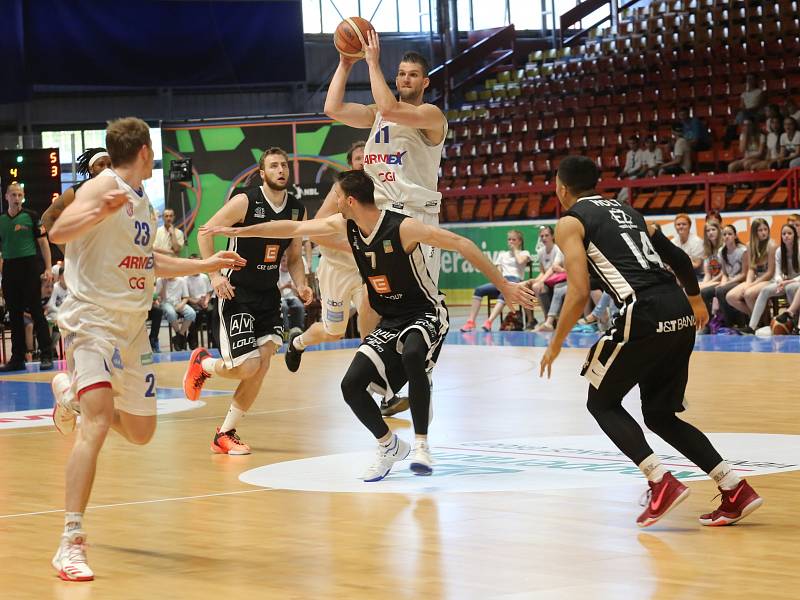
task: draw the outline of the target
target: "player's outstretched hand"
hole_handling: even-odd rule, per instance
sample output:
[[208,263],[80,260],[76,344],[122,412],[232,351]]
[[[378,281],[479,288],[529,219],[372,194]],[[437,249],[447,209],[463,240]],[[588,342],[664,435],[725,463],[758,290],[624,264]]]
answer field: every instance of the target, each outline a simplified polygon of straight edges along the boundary
[[695,296],[688,296],[688,299],[695,317],[697,330],[703,329],[709,321],[709,316],[706,305],[701,296],[699,294]]
[[546,350],[540,362],[540,377],[544,377],[545,371],[549,380],[551,374],[551,366],[558,356],[561,348],[549,345]]
[[520,304],[524,307],[530,309],[534,309],[534,301],[536,297],[531,288],[521,283],[506,282],[501,291],[507,303],[516,304]]
[[374,29],[370,29],[367,33],[366,44],[364,48],[366,64],[379,66],[380,44],[378,34]]
[[202,225],[199,230],[199,234],[204,236],[211,235],[219,235],[231,238],[237,237],[237,228],[224,226],[216,226]]
[[310,304],[314,299],[314,295],[312,289],[306,285],[302,285],[297,288],[297,292],[300,298],[306,306]]
[[217,297],[224,300],[231,300],[234,296],[235,287],[231,285],[227,277],[218,273],[212,273],[211,280],[212,287]]
[[120,189],[113,189],[108,192],[101,198],[101,202],[99,207],[101,216],[104,218],[120,209],[129,200],[126,192]]
[[216,253],[203,261],[208,272],[218,271],[222,269],[229,269],[238,270],[245,266],[247,261],[235,252],[228,250],[224,250]]

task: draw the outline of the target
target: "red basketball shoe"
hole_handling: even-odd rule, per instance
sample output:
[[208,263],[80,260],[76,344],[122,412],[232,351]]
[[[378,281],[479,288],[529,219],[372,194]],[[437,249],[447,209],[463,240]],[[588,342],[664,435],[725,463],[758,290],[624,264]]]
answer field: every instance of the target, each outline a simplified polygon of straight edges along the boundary
[[719,526],[730,525],[742,519],[757,509],[763,504],[763,500],[746,481],[742,480],[737,487],[732,490],[724,490],[719,488],[722,499],[720,507],[712,512],[700,516],[699,520],[701,524],[708,526]]
[[192,352],[183,381],[183,388],[186,396],[189,400],[196,401],[200,396],[204,383],[211,375],[204,370],[202,366],[202,360],[211,356],[205,348],[199,347]]
[[647,501],[646,508],[637,519],[637,526],[642,527],[651,526],[689,496],[690,490],[675,478],[671,473],[667,472],[659,483],[648,481]]

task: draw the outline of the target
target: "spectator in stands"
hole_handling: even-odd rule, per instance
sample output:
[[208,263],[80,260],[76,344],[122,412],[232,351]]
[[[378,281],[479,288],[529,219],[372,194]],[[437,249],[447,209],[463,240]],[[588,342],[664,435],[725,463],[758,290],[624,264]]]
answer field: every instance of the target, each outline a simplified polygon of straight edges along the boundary
[[716,297],[719,307],[719,311],[725,323],[732,325],[736,320],[736,314],[727,302],[726,297],[730,291],[743,282],[749,269],[749,256],[747,246],[739,241],[735,227],[731,225],[725,225],[722,230],[722,237],[723,243],[719,252],[722,274],[721,278],[710,298],[706,289],[700,291],[710,313],[712,300]]
[[781,155],[778,161],[779,167],[788,168],[800,167],[800,133],[797,122],[793,117],[788,117],[783,120],[784,130],[780,138]]
[[701,151],[710,149],[710,138],[708,128],[700,119],[690,116],[690,109],[685,106],[678,108],[678,117],[683,129],[683,136],[693,151]]
[[782,113],[783,117],[790,117],[795,119],[795,121],[800,122],[800,111],[793,99],[788,99],[784,105]]
[[[298,329],[302,332],[305,327],[305,307],[303,301],[299,299],[294,282],[289,272],[286,253],[283,254],[280,264],[278,287],[282,296],[281,300],[284,328],[285,332],[294,329]],[[351,307],[343,307],[349,311]]]
[[642,150],[640,146],[640,142],[638,136],[634,135],[628,138],[627,142],[628,148],[623,169],[619,173],[619,178],[635,178],[639,176],[643,173],[644,166],[642,163]]
[[[215,309],[212,301],[213,289],[206,273],[199,273],[185,277],[189,296],[188,301],[189,306],[195,311],[196,317],[188,331],[188,344],[191,349],[195,349],[198,345],[198,328],[205,322],[209,337],[209,347],[216,346],[214,339],[214,329],[212,325],[212,319]],[[190,258],[199,260],[199,255],[193,253]]]
[[[749,267],[745,281],[729,291],[726,297],[727,303],[733,308],[746,315],[750,315],[761,290],[772,281],[775,271],[775,263],[776,245],[770,237],[770,226],[763,218],[754,218],[751,224],[748,248],[749,258]],[[743,330],[748,331],[749,327],[745,326]]]
[[163,314],[160,304],[160,299],[156,290],[153,295],[153,301],[147,318],[151,322],[149,338],[150,345],[153,352],[156,353],[160,352],[159,335]]
[[715,221],[721,225],[722,221],[721,213],[716,209],[712,209],[706,213],[705,218],[707,224],[710,221]]
[[768,302],[770,298],[787,294],[787,286],[793,286],[800,283],[800,262],[798,256],[798,233],[792,225],[786,224],[781,228],[781,242],[775,253],[775,264],[773,280],[761,289],[754,304],[749,323],[749,331],[754,332],[757,328]]
[[742,124],[746,118],[753,121],[757,121],[761,114],[766,100],[766,96],[762,88],[762,84],[758,79],[755,74],[751,73],[746,76],[745,92],[744,90],[740,97],[740,111],[737,115],[735,120],[737,125]]
[[[704,250],[703,267],[704,276],[699,285],[702,294],[704,290],[711,289],[710,298],[713,298],[713,289],[715,289],[721,280],[722,274],[722,268],[720,256],[720,252],[722,244],[721,224],[715,220],[706,221],[704,231],[703,246]],[[707,298],[704,294],[703,299]]]
[[703,275],[704,246],[702,240],[692,232],[692,223],[690,217],[684,213],[679,213],[674,220],[674,225],[677,235],[672,241],[677,246],[683,250],[689,257],[697,275],[698,279],[702,279]]
[[782,134],[781,128],[782,120],[776,117],[773,117],[767,120],[767,132],[765,140],[765,159],[756,163],[752,166],[752,170],[764,170],[777,168],[781,153],[780,139]]
[[[187,341],[186,335],[196,317],[194,309],[188,304],[189,296],[187,283],[184,277],[160,278],[157,283],[161,308],[167,321],[176,333],[173,339],[173,345],[176,350],[185,350]],[[182,320],[179,323],[179,316]]]
[[656,176],[664,161],[662,149],[658,147],[655,136],[648,136],[644,142],[644,148],[642,151],[642,163],[645,169],[643,176],[650,177]]
[[787,224],[792,225],[800,234],[800,214],[792,213],[787,218]]
[[175,214],[173,209],[168,208],[163,211],[163,225],[158,227],[152,249],[156,252],[172,256],[179,256],[184,246],[185,242],[184,234],[181,230],[174,226]]
[[728,173],[734,173],[747,170],[753,170],[755,165],[760,164],[763,160],[765,152],[766,136],[758,130],[755,120],[751,118],[745,118],[741,123],[739,141],[739,150],[740,158],[731,162],[728,166]]
[[672,127],[673,144],[671,161],[663,163],[658,175],[678,175],[691,173],[692,169],[692,150],[690,145],[684,136],[684,129],[681,123],[675,122]]
[[[495,263],[506,280],[513,282],[518,282],[522,280],[525,274],[525,270],[531,262],[531,254],[524,249],[524,240],[522,232],[518,230],[509,230],[507,234],[507,242],[508,250],[499,252]],[[475,320],[480,309],[483,297],[496,298],[497,302],[488,318],[482,326],[483,330],[490,331],[494,320],[501,314],[505,300],[493,284],[489,283],[475,288],[470,315],[465,325],[461,329],[462,333],[475,330]],[[553,229],[548,226],[542,226],[540,230],[540,239],[545,247],[557,248],[553,241]],[[542,261],[542,254],[540,250],[540,269],[546,269]]]

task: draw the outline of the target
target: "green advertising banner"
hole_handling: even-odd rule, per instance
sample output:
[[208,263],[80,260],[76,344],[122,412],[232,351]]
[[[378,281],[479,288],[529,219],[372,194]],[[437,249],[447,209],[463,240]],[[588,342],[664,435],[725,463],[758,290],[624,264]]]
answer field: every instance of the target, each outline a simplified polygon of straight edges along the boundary
[[[544,225],[555,226],[555,221],[525,221],[523,222],[504,222],[495,224],[457,225],[442,225],[448,229],[473,241],[487,256],[492,262],[496,262],[498,253],[508,249],[507,240],[507,232],[513,229],[522,232],[524,243],[524,248],[530,252],[534,260],[529,272],[530,276],[535,277],[540,273],[536,252],[539,236],[539,228]],[[474,288],[487,282],[486,278],[456,252],[442,250],[439,286],[446,293],[449,304],[464,304],[469,303]]]

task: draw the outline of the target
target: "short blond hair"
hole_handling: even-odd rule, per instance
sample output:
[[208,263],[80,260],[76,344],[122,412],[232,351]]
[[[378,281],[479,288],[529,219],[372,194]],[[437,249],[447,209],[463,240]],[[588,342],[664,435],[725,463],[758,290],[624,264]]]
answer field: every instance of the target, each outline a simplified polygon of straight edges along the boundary
[[148,125],[141,119],[134,117],[126,117],[109,122],[106,131],[106,147],[111,158],[112,165],[117,166],[128,164],[134,161],[142,146],[152,147],[152,142]]
[[264,151],[259,161],[259,167],[261,170],[265,170],[265,160],[267,156],[272,155],[282,155],[288,163],[289,161],[289,157],[286,151],[279,147],[270,147]]
[[6,195],[12,187],[14,187],[19,188],[19,189],[23,194],[24,196],[24,187],[19,183],[15,181],[13,181],[7,186],[6,191]]

